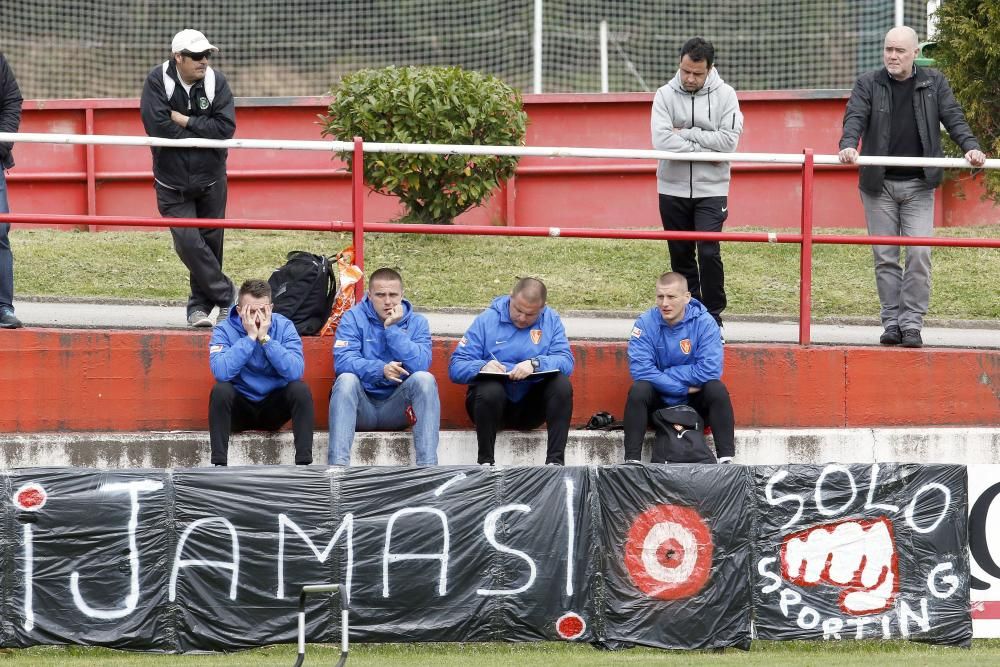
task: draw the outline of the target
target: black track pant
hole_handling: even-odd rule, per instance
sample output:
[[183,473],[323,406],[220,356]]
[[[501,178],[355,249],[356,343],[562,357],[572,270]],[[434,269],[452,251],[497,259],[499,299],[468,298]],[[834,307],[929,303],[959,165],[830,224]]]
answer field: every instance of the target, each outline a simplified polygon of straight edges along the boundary
[[226,465],[230,433],[251,430],[276,431],[291,419],[293,428],[295,448],[295,464],[307,465],[312,462],[313,433],[314,429],[314,409],[312,395],[308,385],[301,381],[293,381],[286,386],[270,393],[260,402],[251,401],[244,396],[229,382],[217,382],[210,393],[209,426],[211,445],[211,463]]
[[478,463],[495,463],[494,454],[497,431],[506,428],[531,430],[546,422],[548,434],[545,463],[564,464],[564,455],[572,412],[573,388],[568,378],[560,373],[534,384],[524,397],[516,403],[509,400],[504,389],[505,383],[501,380],[490,380],[480,381],[469,387],[466,398],[466,409],[476,428],[478,447]]

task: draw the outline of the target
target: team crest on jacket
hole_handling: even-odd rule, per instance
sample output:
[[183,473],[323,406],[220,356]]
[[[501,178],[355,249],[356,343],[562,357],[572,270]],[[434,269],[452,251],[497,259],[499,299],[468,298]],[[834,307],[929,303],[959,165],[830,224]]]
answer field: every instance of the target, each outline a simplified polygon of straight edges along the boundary
[[533,329],[529,331],[532,342],[537,346],[541,340],[542,336],[542,329]]
[[201,110],[205,110],[208,109],[209,103],[208,99],[204,97],[198,97],[198,105]]
[[334,348],[338,348],[347,347],[349,346],[349,342],[347,340],[341,339],[337,339],[334,344]]
[[642,329],[636,326],[634,326],[631,333],[631,337],[636,338],[640,338],[642,334]]
[[685,338],[679,342],[679,346],[682,352],[686,355],[690,354],[692,349],[692,344],[690,339]]

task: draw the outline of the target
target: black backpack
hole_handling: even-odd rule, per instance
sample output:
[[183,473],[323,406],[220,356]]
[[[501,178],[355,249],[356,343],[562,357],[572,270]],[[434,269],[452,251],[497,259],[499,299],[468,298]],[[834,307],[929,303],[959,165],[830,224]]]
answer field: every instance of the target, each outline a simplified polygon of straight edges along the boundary
[[655,437],[651,462],[656,463],[716,463],[716,459],[708,447],[703,434],[704,423],[700,415],[689,405],[677,405],[659,409],[653,412],[651,420],[655,431]]
[[329,316],[336,296],[335,264],[327,257],[301,251],[288,252],[286,264],[274,271],[268,280],[272,291],[273,312],[279,313],[291,320],[300,335],[313,335],[319,332]]

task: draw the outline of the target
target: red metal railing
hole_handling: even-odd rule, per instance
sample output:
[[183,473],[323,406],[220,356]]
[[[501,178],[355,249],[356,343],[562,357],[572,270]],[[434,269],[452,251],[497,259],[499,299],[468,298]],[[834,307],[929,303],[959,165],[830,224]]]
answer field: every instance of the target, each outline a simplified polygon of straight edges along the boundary
[[[817,244],[934,246],[980,248],[1000,248],[1000,239],[823,235],[813,235],[814,180],[816,168],[813,149],[805,149],[802,172],[801,233],[749,232],[690,232],[591,228],[519,227],[385,223],[364,223],[365,186],[362,169],[352,168],[352,221],[296,221],[265,219],[232,219],[169,218],[169,226],[186,227],[352,232],[356,265],[364,269],[364,232],[497,236],[588,238],[646,240],[702,240],[773,243],[793,243],[801,245],[800,271],[799,344],[809,346],[811,339],[812,246]],[[165,218],[118,216],[23,214],[0,214],[0,221],[16,223],[98,226],[165,227]],[[355,137],[353,149],[353,166],[362,165],[364,161],[363,139]],[[360,282],[355,286],[359,300],[364,290]],[[88,195],[88,211],[93,211],[93,197]]]

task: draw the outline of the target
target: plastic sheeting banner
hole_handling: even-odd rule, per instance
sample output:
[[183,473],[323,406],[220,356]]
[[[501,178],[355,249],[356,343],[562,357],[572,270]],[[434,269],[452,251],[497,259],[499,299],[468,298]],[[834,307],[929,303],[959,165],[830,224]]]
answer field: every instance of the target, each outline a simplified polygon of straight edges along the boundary
[[[788,639],[820,636],[832,617],[845,618],[840,636],[851,637],[849,618],[869,617],[868,628],[903,615],[907,606],[909,637],[944,643],[964,643],[969,625],[964,468],[955,466],[884,466],[879,472],[863,466],[752,468],[739,466],[610,466],[585,468],[325,468],[319,467],[93,471],[80,469],[22,469],[0,477],[0,645],[80,643],[150,651],[230,650],[295,640],[297,597],[303,583],[341,583],[349,597],[352,641],[573,640],[613,646],[624,643],[674,648],[749,646],[754,614],[760,635]],[[864,536],[886,531],[894,539],[890,571],[894,593],[875,611],[870,598],[881,595],[884,582],[853,591],[851,613],[838,607],[838,594],[853,589],[835,577],[816,585],[795,580],[769,559],[777,557],[791,535],[813,528],[841,535],[828,524],[839,521]],[[307,640],[334,642],[339,638],[339,606],[328,594],[308,598]],[[808,605],[819,620],[811,628],[799,609]],[[903,636],[903,623],[890,620],[889,636]],[[864,554],[875,558],[884,555],[879,542]],[[798,591],[800,602],[792,605],[783,591]],[[874,495],[868,492],[871,475],[880,477]]]
[[908,638],[937,643],[968,645],[972,637],[969,595],[966,470],[961,466],[931,465],[829,465],[824,466],[756,467],[754,483],[758,518],[755,541],[755,626],[760,639]]
[[969,468],[969,545],[971,557],[971,575],[970,590],[975,638],[1000,638],[1000,523],[1000,517],[995,509],[1000,495],[1000,464],[983,464]]

